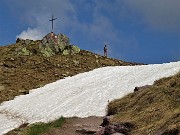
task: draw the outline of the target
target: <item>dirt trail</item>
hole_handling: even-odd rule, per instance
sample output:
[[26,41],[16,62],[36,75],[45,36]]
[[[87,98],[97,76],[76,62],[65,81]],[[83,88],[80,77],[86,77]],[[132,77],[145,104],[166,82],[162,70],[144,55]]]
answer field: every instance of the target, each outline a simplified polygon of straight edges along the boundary
[[[93,129],[97,129],[98,127],[102,122],[103,118],[101,117],[88,117],[86,118],[71,118],[67,119],[66,123],[64,124],[62,128],[56,129],[55,128],[50,130],[50,131],[42,135],[82,135],[82,134],[82,133],[76,131],[76,130],[81,129],[83,128],[81,127]],[[87,134],[83,134],[84,135],[85,135]],[[90,135],[89,133],[88,135]]]

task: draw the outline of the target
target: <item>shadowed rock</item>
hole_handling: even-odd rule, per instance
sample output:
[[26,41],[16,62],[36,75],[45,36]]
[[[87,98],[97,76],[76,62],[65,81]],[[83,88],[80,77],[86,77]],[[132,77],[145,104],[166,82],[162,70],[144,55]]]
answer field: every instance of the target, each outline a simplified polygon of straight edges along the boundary
[[138,91],[143,90],[152,86],[153,85],[147,85],[143,86],[137,87],[134,88],[134,92]]

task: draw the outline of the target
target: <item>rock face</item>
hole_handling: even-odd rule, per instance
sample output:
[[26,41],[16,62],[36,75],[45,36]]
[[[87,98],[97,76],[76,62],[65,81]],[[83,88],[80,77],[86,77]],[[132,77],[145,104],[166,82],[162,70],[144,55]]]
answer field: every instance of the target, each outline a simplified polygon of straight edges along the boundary
[[39,46],[40,52],[41,52],[43,56],[48,57],[49,57],[55,54],[60,54],[58,53],[65,55],[78,53],[80,52],[80,48],[74,45],[70,45],[70,41],[68,37],[62,34],[55,35],[52,31],[51,33],[47,34],[42,40],[40,45]]
[[130,132],[135,126],[131,123],[128,122],[124,123],[113,123],[115,124],[110,123],[110,117],[108,117],[106,116],[103,120],[102,124],[99,126],[101,126],[103,127],[99,129],[95,134],[96,135],[128,135]]

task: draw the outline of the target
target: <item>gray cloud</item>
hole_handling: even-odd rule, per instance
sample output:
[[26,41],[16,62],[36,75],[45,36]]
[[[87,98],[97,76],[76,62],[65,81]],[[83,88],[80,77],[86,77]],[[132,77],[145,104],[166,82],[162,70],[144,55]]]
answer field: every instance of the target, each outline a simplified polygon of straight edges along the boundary
[[169,32],[179,32],[180,30],[180,0],[128,0],[124,0],[125,4],[127,4],[127,7],[130,8],[131,11],[137,15],[138,14],[145,23],[146,23],[151,27],[157,30],[159,30]]

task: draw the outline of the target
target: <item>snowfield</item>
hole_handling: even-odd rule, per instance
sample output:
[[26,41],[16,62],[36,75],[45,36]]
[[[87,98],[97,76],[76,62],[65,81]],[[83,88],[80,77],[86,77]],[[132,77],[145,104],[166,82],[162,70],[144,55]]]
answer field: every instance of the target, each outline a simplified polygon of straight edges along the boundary
[[92,71],[84,73],[79,74],[72,77],[67,77],[66,79],[60,80],[50,84],[48,84],[41,88],[35,89],[30,91],[30,94],[18,96],[14,100],[3,102],[0,106],[0,134],[4,134],[13,129],[18,127],[22,124],[25,123],[46,122],[54,120],[62,116],[66,117],[79,116],[77,117],[100,116],[104,116],[106,113],[106,109],[108,102],[118,98],[120,98],[127,94],[133,92],[135,86],[151,85],[155,80],[173,75],[180,71],[180,60],[179,62],[175,62],[163,64],[159,64],[138,66],[125,66],[107,67],[96,69]]

